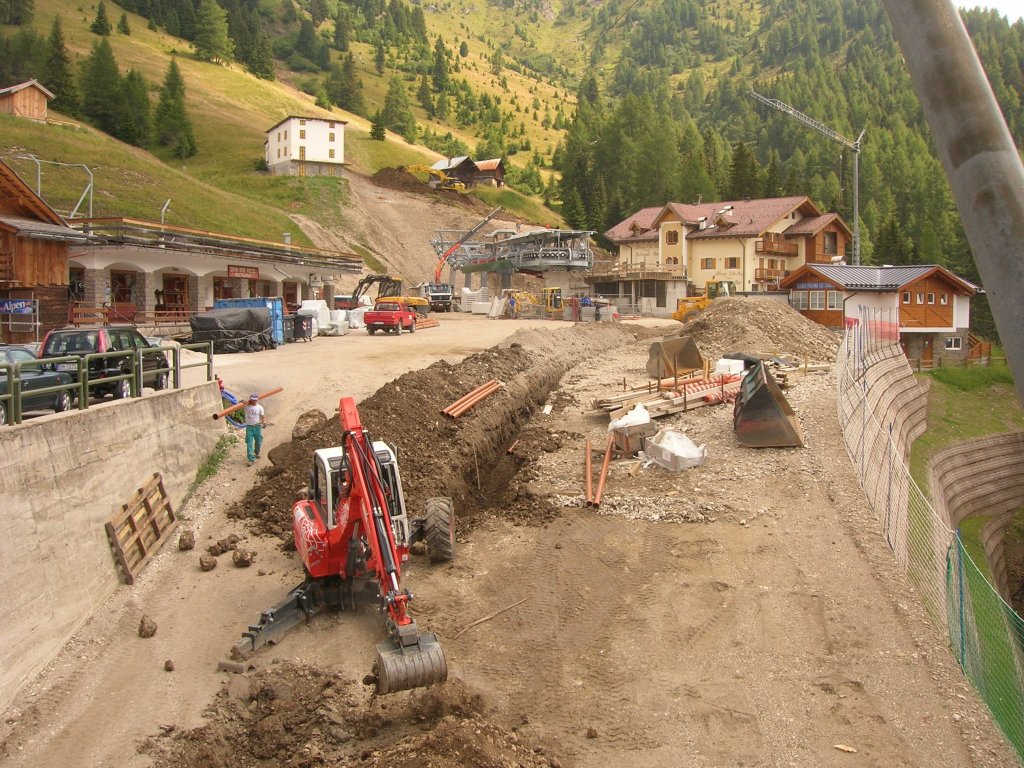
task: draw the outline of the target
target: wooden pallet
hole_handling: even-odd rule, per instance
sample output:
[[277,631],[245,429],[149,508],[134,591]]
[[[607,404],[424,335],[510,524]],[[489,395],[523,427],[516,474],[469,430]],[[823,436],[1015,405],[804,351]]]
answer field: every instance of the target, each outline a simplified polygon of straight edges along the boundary
[[122,510],[111,518],[105,526],[109,541],[126,584],[133,584],[135,576],[158,551],[178,523],[159,473],[154,473],[150,479],[132,495],[128,502],[122,505]]

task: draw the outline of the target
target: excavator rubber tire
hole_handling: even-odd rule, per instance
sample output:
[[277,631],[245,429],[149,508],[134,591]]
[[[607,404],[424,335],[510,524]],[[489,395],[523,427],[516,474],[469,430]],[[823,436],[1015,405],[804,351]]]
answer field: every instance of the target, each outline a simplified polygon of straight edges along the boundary
[[455,543],[454,522],[454,506],[452,500],[447,497],[434,497],[427,499],[423,527],[428,556],[431,562],[448,562],[454,558]]
[[402,649],[391,639],[376,645],[377,655],[375,664],[376,680],[376,694],[383,695],[444,682],[447,678],[447,665],[443,650],[436,636],[431,633],[420,633],[418,645]]

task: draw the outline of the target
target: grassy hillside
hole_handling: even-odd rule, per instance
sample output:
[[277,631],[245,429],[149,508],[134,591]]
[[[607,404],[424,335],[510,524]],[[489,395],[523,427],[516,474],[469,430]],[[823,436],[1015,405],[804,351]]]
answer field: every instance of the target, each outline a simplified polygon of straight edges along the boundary
[[[274,177],[256,170],[263,157],[264,131],[285,116],[299,114],[346,120],[346,161],[368,175],[384,167],[433,162],[440,156],[390,134],[385,142],[370,140],[367,120],[336,109],[329,112],[315,106],[311,97],[296,89],[300,76],[286,76],[277,81],[259,80],[238,65],[220,66],[195,60],[186,41],[147,29],[147,19],[128,13],[132,35],[112,34],[109,39],[122,74],[135,68],[151,83],[153,103],[172,57],[176,58],[185,82],[188,109],[200,151],[184,162],[159,149],[149,152],[120,142],[82,123],[40,125],[0,115],[0,126],[7,148],[2,157],[34,186],[37,165],[16,155],[33,154],[42,159],[87,165],[94,174],[93,216],[132,216],[158,221],[165,201],[170,200],[167,222],[281,242],[283,232],[292,232],[296,242],[309,244],[288,214],[305,214],[331,229],[343,226],[346,184],[338,179]],[[87,30],[96,12],[96,4],[72,7],[66,0],[37,0],[33,27],[44,35],[56,15],[60,14],[68,49],[76,63],[88,55],[97,37]],[[86,171],[43,164],[43,196],[64,213],[73,209],[86,184]],[[381,78],[372,69],[372,51],[358,54],[368,102],[383,98],[388,72]],[[554,223],[551,213],[515,194],[503,196],[502,204],[523,216],[531,212],[543,223]],[[116,19],[122,9],[110,4],[107,11]],[[78,216],[88,215],[88,199],[80,206]],[[434,130],[449,130],[435,123]]]

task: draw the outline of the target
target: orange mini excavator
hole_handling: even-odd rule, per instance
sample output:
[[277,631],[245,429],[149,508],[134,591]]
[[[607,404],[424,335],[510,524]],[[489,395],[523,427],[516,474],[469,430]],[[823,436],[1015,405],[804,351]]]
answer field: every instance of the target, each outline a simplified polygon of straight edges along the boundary
[[453,505],[449,498],[428,498],[425,517],[410,522],[406,514],[401,480],[395,449],[382,441],[372,441],[361,424],[353,397],[340,400],[339,414],[343,432],[342,446],[316,450],[306,496],[293,505],[294,542],[305,567],[306,579],[278,605],[262,614],[234,647],[244,657],[264,645],[274,643],[293,626],[310,618],[324,608],[353,609],[366,597],[376,600],[386,619],[388,639],[378,644],[372,679],[379,695],[443,682],[447,677],[447,662],[436,634],[420,632],[407,609],[414,596],[400,585],[401,564],[408,559],[409,546],[422,538],[432,562],[451,560],[454,553]]

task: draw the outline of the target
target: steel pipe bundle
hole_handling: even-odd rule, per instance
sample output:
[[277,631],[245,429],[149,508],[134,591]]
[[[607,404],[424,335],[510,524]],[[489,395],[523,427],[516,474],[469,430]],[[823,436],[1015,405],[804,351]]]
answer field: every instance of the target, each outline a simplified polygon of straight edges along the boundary
[[457,418],[466,412],[475,405],[502,387],[502,384],[496,380],[490,380],[490,381],[473,390],[441,411],[447,415]]

